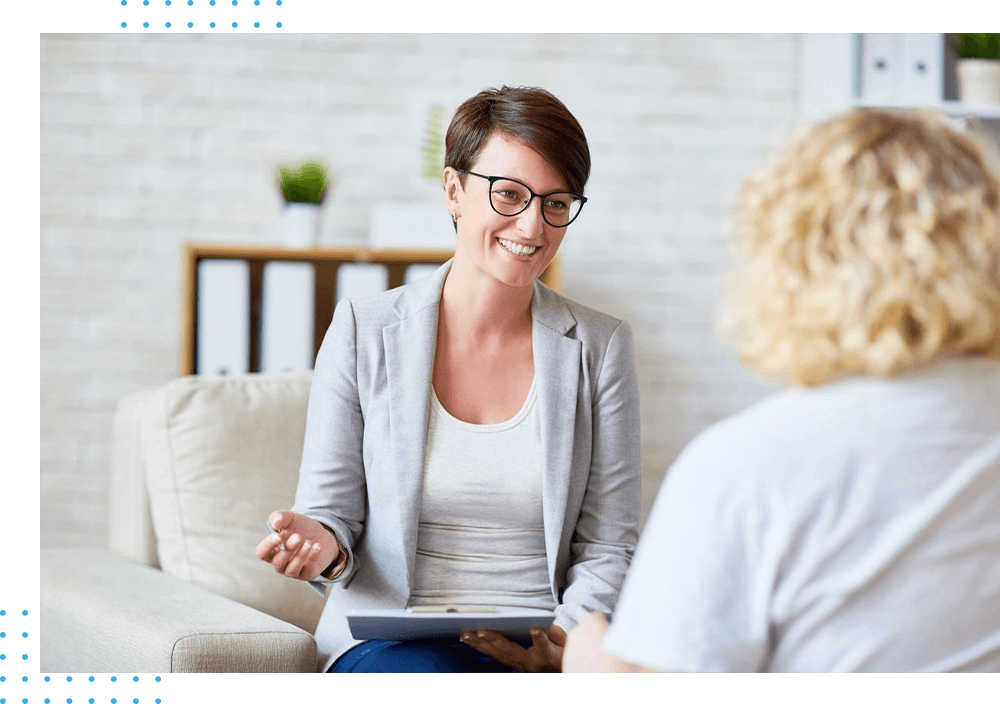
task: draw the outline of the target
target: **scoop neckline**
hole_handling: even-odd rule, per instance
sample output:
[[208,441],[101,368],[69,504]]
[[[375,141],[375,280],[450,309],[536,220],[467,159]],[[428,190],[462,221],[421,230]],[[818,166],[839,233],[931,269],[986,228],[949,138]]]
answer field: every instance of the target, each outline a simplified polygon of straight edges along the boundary
[[437,413],[451,423],[459,427],[476,432],[497,432],[505,430],[518,424],[524,419],[530,411],[536,397],[536,375],[533,379],[527,395],[522,406],[515,415],[508,419],[497,423],[479,424],[467,422],[454,417],[441,403],[434,388],[431,382],[431,393],[432,405]]

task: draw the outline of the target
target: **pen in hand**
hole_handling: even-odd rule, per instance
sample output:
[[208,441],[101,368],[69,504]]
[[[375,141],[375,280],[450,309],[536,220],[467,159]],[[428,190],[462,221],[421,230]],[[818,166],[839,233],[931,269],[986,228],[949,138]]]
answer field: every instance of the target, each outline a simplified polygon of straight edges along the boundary
[[[278,535],[277,531],[274,528],[269,521],[265,521],[265,525],[268,533]],[[281,541],[279,536],[277,544],[278,552],[284,552],[286,549],[284,545]]]

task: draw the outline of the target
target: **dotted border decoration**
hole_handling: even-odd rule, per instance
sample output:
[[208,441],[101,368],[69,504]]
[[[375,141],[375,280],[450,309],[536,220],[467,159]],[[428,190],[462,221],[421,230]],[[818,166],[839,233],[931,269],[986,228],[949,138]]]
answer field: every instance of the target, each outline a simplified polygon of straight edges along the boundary
[[[260,16],[262,12],[253,12],[263,4],[270,5],[272,1],[275,7],[282,7],[282,0],[251,0],[243,0],[243,5],[251,10],[242,14],[248,18],[247,22],[229,21],[229,17],[221,18],[214,12],[214,8],[228,4],[233,8],[239,7],[239,0],[176,0],[151,0],[114,0],[119,3],[130,19],[135,16],[138,20],[122,19],[117,23],[121,29],[154,29],[158,31],[165,29],[245,29],[260,29],[262,25],[272,24]],[[163,8],[174,10],[175,4],[187,11],[187,16],[197,15],[196,19],[178,20],[175,12],[167,13],[156,8],[162,2]],[[279,21],[272,21],[274,29],[281,29],[283,24]]]
[[[123,687],[119,682],[142,683],[147,689],[164,680],[160,675],[51,675],[33,674],[23,670],[35,657],[24,651],[19,658],[9,650],[27,650],[35,624],[22,625],[15,621],[11,622],[6,609],[0,609],[0,704],[164,704],[163,698],[143,691],[141,696],[135,696],[137,688]],[[12,675],[7,662],[22,664],[22,672],[18,675]],[[101,685],[102,681],[106,687],[114,683],[114,696],[107,695]],[[74,696],[66,696],[67,684],[74,684]],[[29,616],[29,609],[21,609],[21,617]],[[19,628],[21,639],[17,639]]]

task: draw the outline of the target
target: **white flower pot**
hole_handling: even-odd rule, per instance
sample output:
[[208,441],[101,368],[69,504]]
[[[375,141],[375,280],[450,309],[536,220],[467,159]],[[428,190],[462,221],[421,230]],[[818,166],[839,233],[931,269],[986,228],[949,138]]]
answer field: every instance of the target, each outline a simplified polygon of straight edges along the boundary
[[960,59],[957,64],[958,89],[959,99],[964,102],[975,103],[1000,103],[1000,60],[990,59]]
[[295,248],[307,248],[315,246],[318,240],[320,221],[321,205],[309,203],[285,203],[282,212],[282,241],[285,246]]

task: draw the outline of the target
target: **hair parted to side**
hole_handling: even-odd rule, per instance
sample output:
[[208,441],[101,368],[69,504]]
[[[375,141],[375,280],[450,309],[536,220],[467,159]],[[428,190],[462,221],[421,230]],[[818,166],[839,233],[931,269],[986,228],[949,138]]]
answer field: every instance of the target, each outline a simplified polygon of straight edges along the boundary
[[801,386],[814,386],[852,375],[890,377],[937,358],[965,354],[980,354],[1000,359],[1000,181],[990,162],[992,154],[981,141],[953,129],[942,117],[929,113],[858,109],[823,122],[788,144],[772,163],[746,180],[735,208],[738,268],[727,283],[729,308],[722,327],[735,341],[742,363],[763,376]]
[[537,87],[503,87],[483,90],[460,105],[447,130],[445,141],[445,165],[458,169],[471,169],[492,135],[501,133],[522,142],[540,154],[565,181],[569,191],[582,195],[589,177],[591,164],[588,144],[582,127],[566,106],[548,91]]

